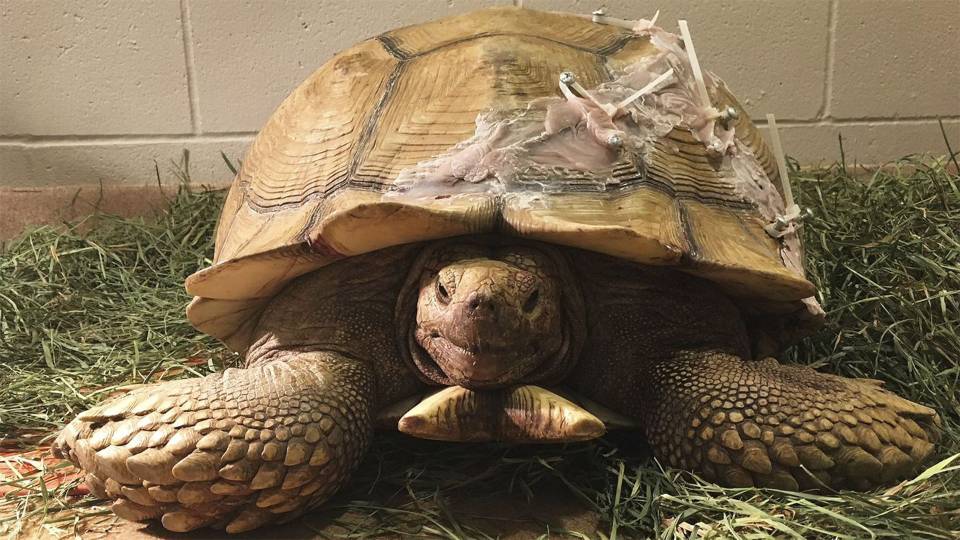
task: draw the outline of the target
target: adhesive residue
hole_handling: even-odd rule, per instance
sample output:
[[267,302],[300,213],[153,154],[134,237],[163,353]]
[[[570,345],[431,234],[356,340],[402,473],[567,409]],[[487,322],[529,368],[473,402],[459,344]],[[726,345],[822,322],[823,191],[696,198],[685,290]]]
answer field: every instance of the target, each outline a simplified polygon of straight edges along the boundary
[[[677,126],[687,126],[711,153],[733,155],[736,151],[734,131],[719,124],[716,108],[701,106],[687,56],[677,36],[640,20],[634,32],[649,36],[657,52],[628,66],[609,81],[580,96],[565,90],[565,98],[555,97],[534,99],[522,110],[488,112],[478,116],[474,135],[437,157],[401,171],[388,197],[425,198],[480,192],[499,193],[531,188],[523,179],[548,177],[552,171],[560,173],[575,171],[599,183],[607,183],[612,165],[631,154],[641,157],[652,140],[664,136]],[[672,68],[674,74],[659,87],[621,107],[616,106]],[[707,73],[707,82],[711,88],[721,83]],[[549,185],[540,185],[543,190],[550,191]]]
[[[478,115],[474,135],[436,157],[401,171],[386,198],[422,200],[477,193],[499,194],[511,192],[529,193],[534,199],[537,193],[564,191],[563,179],[573,176],[603,185],[613,182],[612,166],[625,161],[642,162],[653,143],[678,127],[688,128],[705,147],[707,153],[725,159],[736,174],[727,177],[742,199],[756,205],[765,220],[771,221],[783,212],[783,200],[750,149],[736,140],[732,124],[725,124],[715,106],[703,103],[681,37],[654,25],[650,20],[631,21],[633,32],[648,37],[656,52],[620,69],[609,82],[578,93],[558,80],[563,96],[534,99],[520,110],[494,110]],[[787,267],[803,276],[801,247],[794,229],[781,238],[781,258]],[[714,94],[723,83],[710,72],[703,73],[707,91]],[[639,97],[633,96],[672,69],[671,77]]]

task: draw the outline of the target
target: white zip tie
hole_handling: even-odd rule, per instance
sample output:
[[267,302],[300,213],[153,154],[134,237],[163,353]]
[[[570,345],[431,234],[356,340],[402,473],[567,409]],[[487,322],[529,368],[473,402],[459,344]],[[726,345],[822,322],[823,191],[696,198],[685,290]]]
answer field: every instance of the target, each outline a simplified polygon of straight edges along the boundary
[[576,91],[581,97],[587,99],[608,114],[611,118],[615,117],[618,110],[616,106],[608,103],[602,103],[598,100],[578,82],[574,74],[568,71],[564,71],[560,75],[561,90],[569,100],[572,93],[570,90]]
[[[603,110],[607,114],[611,120],[614,119],[619,110],[614,105],[601,103],[589,92],[576,81],[575,75],[569,71],[565,71],[560,74],[559,79],[561,92],[568,101],[575,97],[573,90],[580,94],[581,98],[587,99]],[[610,148],[619,149],[623,144],[623,138],[620,133],[611,133],[605,142]]]
[[[623,28],[634,31],[638,30],[637,26],[639,21],[633,20],[629,20],[612,17],[607,16],[605,8],[601,8],[592,12],[591,17],[592,22],[600,24],[604,24]],[[660,12],[658,9],[657,11],[644,29],[654,26],[659,16]]]
[[679,20],[678,22],[686,50],[696,83],[697,88],[703,108],[708,110],[712,107],[696,52],[692,38],[686,20]]
[[653,27],[656,23],[660,14],[660,10],[658,9],[650,20],[649,22],[649,26]]
[[635,21],[633,21],[606,16],[604,7],[594,11],[591,18],[592,22],[602,24],[620,27],[632,30],[635,25]]
[[788,174],[787,166],[774,114],[768,113],[766,117],[773,147],[774,156],[777,162],[785,204],[785,212],[781,215],[777,215],[774,221],[764,227],[765,231],[774,238],[780,238],[786,234],[791,224],[795,224],[802,219],[801,210],[794,200]]
[[774,155],[778,165],[779,174],[781,178],[781,183],[783,186],[785,203],[788,208],[794,205],[794,201],[791,187],[789,183],[788,171],[776,122],[775,115],[771,113],[766,113],[767,124],[773,145]]
[[669,79],[671,83],[674,76],[674,69],[670,68],[665,72],[639,90],[638,90],[623,100],[616,106],[618,110],[624,109],[636,100],[645,95],[659,89],[662,84]]

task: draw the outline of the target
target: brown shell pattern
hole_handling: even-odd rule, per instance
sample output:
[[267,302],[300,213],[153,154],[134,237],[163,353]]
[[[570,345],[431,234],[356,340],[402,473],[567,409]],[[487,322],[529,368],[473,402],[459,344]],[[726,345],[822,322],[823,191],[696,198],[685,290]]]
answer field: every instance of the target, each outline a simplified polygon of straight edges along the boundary
[[[727,159],[710,155],[692,130],[681,123],[650,141],[641,153],[624,152],[603,171],[532,170],[507,190],[465,190],[457,183],[440,185],[430,198],[391,197],[398,177],[448,153],[478,133],[478,116],[492,112],[521,111],[541,98],[558,99],[560,72],[574,72],[580,85],[590,90],[615,80],[625,69],[658,53],[651,36],[573,15],[508,8],[494,8],[388,32],[336,55],[295,90],[279,107],[250,147],[224,205],[217,232],[214,265],[189,277],[186,289],[196,297],[187,312],[192,324],[238,351],[248,347],[250,327],[264,304],[290,280],[341,258],[403,243],[475,233],[509,234],[602,252],[647,264],[668,265],[713,280],[730,293],[771,303],[796,305],[815,291],[799,270],[784,263],[783,240],[773,239],[762,230],[770,219],[737,186],[744,173]],[[735,107],[742,113],[733,125],[737,145],[769,187],[780,188],[775,161],[750,120],[720,82],[711,76],[710,96],[716,108]]]

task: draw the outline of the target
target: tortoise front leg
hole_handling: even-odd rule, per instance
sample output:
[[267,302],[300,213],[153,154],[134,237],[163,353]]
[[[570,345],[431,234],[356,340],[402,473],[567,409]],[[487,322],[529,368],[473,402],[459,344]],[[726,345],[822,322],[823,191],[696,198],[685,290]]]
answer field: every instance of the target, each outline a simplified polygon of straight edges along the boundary
[[325,501],[347,481],[369,443],[375,383],[368,365],[334,352],[281,352],[269,362],[244,369],[231,369],[202,378],[153,384],[82,413],[63,430],[54,444],[55,453],[68,458],[85,470],[93,493],[114,499],[113,508],[118,516],[137,521],[159,518],[166,529],[182,532],[206,526],[225,527],[228,532],[242,532],[272,521],[286,521]]
[[836,488],[868,489],[909,475],[931,454],[937,435],[938,416],[933,410],[909,401],[881,388],[879,381],[848,378],[817,372],[807,367],[780,365],[774,358],[748,363],[733,355],[713,353],[689,353],[677,359],[656,364],[643,388],[643,427],[658,457],[672,466],[698,471],[707,479],[734,486],[766,486],[792,490],[817,488],[821,483]]

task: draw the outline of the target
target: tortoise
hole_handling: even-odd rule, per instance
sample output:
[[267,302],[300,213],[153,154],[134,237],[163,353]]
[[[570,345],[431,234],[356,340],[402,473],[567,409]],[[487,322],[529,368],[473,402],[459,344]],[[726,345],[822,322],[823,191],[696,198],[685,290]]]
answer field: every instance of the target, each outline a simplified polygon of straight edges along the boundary
[[771,355],[817,328],[824,315],[803,272],[797,227],[783,201],[787,183],[754,125],[718,77],[698,72],[681,39],[653,24],[511,8],[494,8],[391,31],[337,54],[286,98],[253,142],[225,200],[217,231],[214,264],[187,278],[190,322],[246,357],[245,368],[146,386],[79,414],[59,435],[53,449],[82,468],[93,493],[113,499],[114,513],[130,520],[160,519],[165,528],[180,532],[211,525],[234,533],[293,518],[333,496],[358,465],[376,426],[430,439],[529,443],[588,440],[615,428],[642,430],[659,460],[726,485],[802,489],[823,487],[865,489],[909,475],[933,451],[939,420],[934,411],[882,389],[878,380],[844,378],[778,362]]

